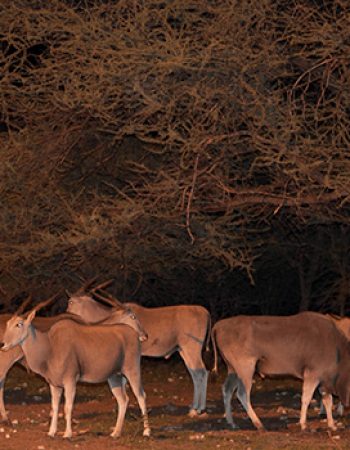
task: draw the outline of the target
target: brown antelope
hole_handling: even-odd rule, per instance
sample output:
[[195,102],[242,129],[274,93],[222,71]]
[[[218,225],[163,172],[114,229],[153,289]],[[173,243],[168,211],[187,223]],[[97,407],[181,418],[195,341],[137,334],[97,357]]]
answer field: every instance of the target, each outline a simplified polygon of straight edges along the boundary
[[128,399],[125,389],[125,383],[127,378],[136,397],[143,415],[145,437],[150,435],[144,390],[142,386],[140,368],[141,349],[140,340],[147,338],[140,326],[140,334],[131,327],[123,324],[114,325],[113,313],[103,325],[84,325],[81,320],[69,318],[58,321],[46,332],[40,331],[33,323],[36,312],[48,302],[43,302],[30,311],[26,316],[16,314],[8,320],[3,339],[4,344],[1,350],[8,351],[16,346],[20,346],[25,357],[28,367],[34,372],[43,376],[50,385],[52,413],[49,435],[53,437],[57,431],[58,411],[61,395],[64,390],[66,429],[63,437],[68,438],[72,437],[71,418],[76,389],[76,384],[78,380],[90,383],[98,383],[107,380],[112,392],[118,402],[118,412],[116,424],[111,436],[116,437],[120,436],[122,430]]
[[[193,305],[185,305],[151,308],[146,308],[134,303],[121,303],[109,295],[98,295],[96,287],[92,292],[104,301],[109,301],[113,305],[117,304],[133,311],[148,335],[147,341],[143,342],[141,347],[143,356],[160,357],[169,358],[174,352],[178,351],[184,362],[193,380],[194,390],[193,402],[189,412],[190,416],[194,416],[205,411],[208,373],[202,359],[202,350],[204,343],[209,344],[211,322],[209,313],[204,307]],[[78,315],[84,320],[90,322],[107,318],[110,314],[111,309],[102,305],[80,289],[68,299],[67,311]]]
[[[4,402],[4,386],[6,377],[8,372],[15,363],[18,362],[25,365],[25,360],[21,346],[15,346],[7,352],[0,352],[0,412],[2,421],[9,421]],[[63,319],[72,317],[72,314],[62,314],[54,317],[38,317],[34,319],[33,323],[35,327],[42,331],[46,331],[56,322]],[[3,343],[3,337],[6,327],[7,321],[12,317],[11,314],[0,314],[0,343]]]
[[[1,421],[5,422],[9,422],[8,416],[4,402],[4,387],[7,374],[13,365],[17,362],[25,366],[25,359],[22,350],[20,346],[17,346],[6,352],[0,352],[0,409]],[[32,324],[41,331],[48,331],[55,322],[72,317],[71,313],[66,313],[51,317],[35,317]],[[0,314],[0,343],[2,344],[7,321],[11,318],[12,314]],[[128,313],[119,308],[119,317],[121,323],[129,322],[129,325],[135,328],[136,323],[131,317],[130,313]],[[17,315],[21,314],[29,303],[31,302],[32,298],[30,295],[22,304],[16,312]],[[91,280],[86,283],[83,288],[84,289],[90,285],[95,280]],[[4,302],[10,304],[11,300],[9,299]],[[51,298],[52,300],[58,295],[56,295]],[[115,313],[115,317],[117,320],[117,314]]]
[[323,395],[323,402],[326,410],[328,426],[334,431],[336,427],[332,415],[332,394],[338,395],[345,406],[349,406],[350,386],[350,355],[348,342],[344,335],[338,330],[332,321],[320,314],[311,312],[304,312],[291,316],[237,316],[222,320],[216,323],[212,330],[212,336],[215,358],[215,366],[213,370],[217,370],[217,347],[227,366],[228,375],[223,386],[223,393],[226,419],[231,428],[237,428],[232,418],[231,409],[231,400],[233,392],[237,389],[237,396],[256,428],[262,429],[263,425],[253,409],[250,400],[252,381],[255,372],[263,375],[289,375],[303,380],[302,400],[300,418],[301,429],[306,429],[306,422],[307,410],[315,389],[319,386]]
[[[15,363],[18,362],[23,365],[25,365],[25,360],[21,346],[16,346],[5,352],[0,352],[0,412],[2,421],[8,422],[8,416],[4,402],[4,388],[6,377],[8,372]],[[118,307],[113,309],[109,308],[109,316],[113,310],[114,324],[123,323],[130,326],[140,333],[140,324],[133,313],[127,309]],[[66,313],[51,317],[35,317],[33,320],[33,325],[41,331],[47,331],[57,322],[67,318],[67,319],[72,318],[78,320],[79,316],[75,316],[70,313]],[[12,317],[11,314],[0,314],[0,343],[3,343],[3,337],[6,327],[7,321]],[[21,311],[17,310],[17,315],[19,315]],[[100,320],[98,317],[95,322]]]
[[[331,314],[326,314],[325,317],[327,317],[332,320],[337,327],[344,335],[347,339],[349,342],[350,340],[350,318],[348,317],[342,317],[337,315]],[[339,416],[343,416],[344,412],[344,410],[343,406],[341,402],[339,402],[337,408],[337,413]],[[320,406],[320,414],[324,414],[325,410],[324,411],[324,406],[322,401],[321,399]]]

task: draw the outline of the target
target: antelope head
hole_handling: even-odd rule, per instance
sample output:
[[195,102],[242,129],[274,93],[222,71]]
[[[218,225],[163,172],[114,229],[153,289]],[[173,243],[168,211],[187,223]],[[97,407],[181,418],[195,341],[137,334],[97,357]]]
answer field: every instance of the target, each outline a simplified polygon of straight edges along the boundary
[[[22,305],[16,313],[7,321],[6,328],[3,338],[3,346],[1,347],[1,351],[7,351],[14,347],[23,343],[26,339],[28,337],[31,324],[38,310],[43,308],[47,305],[52,302],[56,295],[45,301],[41,302],[37,305],[25,315],[22,315],[22,311],[23,311],[26,305]],[[27,304],[27,301],[24,303]]]
[[104,322],[107,324],[122,324],[127,325],[134,329],[137,333],[141,342],[147,341],[148,337],[147,332],[145,331],[137,317],[131,309],[124,307],[122,308],[114,309],[109,318]]

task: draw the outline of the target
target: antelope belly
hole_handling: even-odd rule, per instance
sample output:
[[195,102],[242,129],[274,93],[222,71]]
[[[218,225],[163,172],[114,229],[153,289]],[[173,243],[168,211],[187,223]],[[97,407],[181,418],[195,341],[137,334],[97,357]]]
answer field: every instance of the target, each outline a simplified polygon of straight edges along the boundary
[[142,355],[146,356],[155,357],[165,357],[172,354],[177,350],[178,344],[177,340],[170,336],[162,335],[161,337],[157,336],[153,336],[153,334],[149,334],[148,339],[141,343]]
[[293,376],[298,378],[302,378],[302,368],[298,361],[291,361],[290,359],[282,357],[274,357],[271,355],[267,358],[262,358],[258,361],[256,371],[263,375],[277,376],[275,375],[286,375]]
[[124,353],[118,349],[119,345],[113,344],[115,345],[106,345],[95,348],[96,351],[92,351],[91,347],[87,350],[79,351],[79,371],[80,373],[79,380],[90,383],[97,383],[105,381],[113,374],[121,371],[124,360]]

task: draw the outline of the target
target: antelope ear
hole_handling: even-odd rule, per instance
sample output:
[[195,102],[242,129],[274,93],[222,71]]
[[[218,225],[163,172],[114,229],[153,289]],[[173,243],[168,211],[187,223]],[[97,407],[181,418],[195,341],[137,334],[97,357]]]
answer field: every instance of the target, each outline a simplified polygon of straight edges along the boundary
[[31,323],[34,318],[36,314],[36,309],[33,309],[28,315],[26,319],[27,324],[28,323]]

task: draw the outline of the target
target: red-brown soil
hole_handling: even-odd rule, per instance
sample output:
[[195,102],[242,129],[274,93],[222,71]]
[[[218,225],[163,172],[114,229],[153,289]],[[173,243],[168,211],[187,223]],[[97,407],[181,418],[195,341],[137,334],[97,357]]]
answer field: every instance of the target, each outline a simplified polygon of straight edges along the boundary
[[221,393],[221,385],[225,375],[223,367],[217,380],[208,382],[208,415],[201,418],[189,418],[187,413],[192,397],[192,386],[188,375],[181,361],[175,358],[169,361],[144,359],[143,364],[143,376],[152,429],[152,438],[142,438],[142,424],[135,398],[130,392],[130,403],[122,437],[116,440],[108,436],[115,421],[115,402],[106,385],[79,385],[73,414],[74,420],[73,429],[74,435],[71,440],[63,440],[64,420],[60,419],[58,436],[54,439],[47,437],[49,417],[49,390],[47,384],[40,378],[18,367],[13,368],[8,377],[5,398],[12,426],[0,424],[0,450],[63,450],[67,449],[100,450],[116,448],[120,450],[145,449],[155,450],[190,449],[332,449],[350,449],[350,416],[339,419],[339,431],[331,433],[327,430],[325,419],[318,416],[318,400],[313,400],[309,410],[309,431],[301,432],[298,425],[300,402],[301,383],[294,380],[256,380],[252,395],[252,401],[268,432],[257,432],[236,400],[233,401],[234,418],[241,428],[238,432],[229,430],[223,418],[223,407]]

